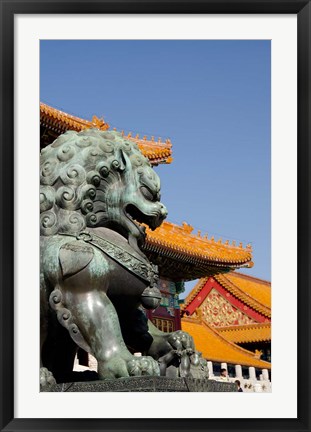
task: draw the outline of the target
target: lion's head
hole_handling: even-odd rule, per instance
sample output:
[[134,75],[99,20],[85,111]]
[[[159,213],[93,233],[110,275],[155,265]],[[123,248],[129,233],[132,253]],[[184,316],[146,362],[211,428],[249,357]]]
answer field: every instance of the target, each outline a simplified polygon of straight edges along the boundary
[[42,150],[40,168],[40,192],[41,234],[45,236],[54,235],[58,233],[78,233],[86,227],[109,227],[130,240],[134,238],[141,241],[144,236],[144,229],[139,223],[144,223],[153,229],[159,226],[167,215],[166,208],[160,202],[160,180],[150,165],[148,160],[142,155],[135,143],[123,139],[120,133],[91,129],[80,132],[69,131],[57,138],[53,143]]

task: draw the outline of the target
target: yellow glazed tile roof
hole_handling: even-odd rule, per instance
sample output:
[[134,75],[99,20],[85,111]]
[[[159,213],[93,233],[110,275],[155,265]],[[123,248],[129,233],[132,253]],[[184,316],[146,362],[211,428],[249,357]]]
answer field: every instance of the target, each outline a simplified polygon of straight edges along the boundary
[[244,325],[239,325],[224,327],[218,327],[217,330],[224,338],[231,342],[238,343],[246,343],[267,341],[271,341],[271,323],[270,322],[266,323],[260,323]]
[[94,115],[92,122],[77,117],[56,109],[47,105],[43,103],[40,103],[40,120],[45,121],[49,120],[49,124],[56,129],[70,130],[74,130],[79,131],[92,127],[96,127],[102,130],[107,130],[110,126],[102,120],[97,119]]
[[[90,128],[96,128],[102,130],[107,130],[111,127],[105,121],[94,116],[91,121],[85,120],[56,109],[40,102],[40,120],[41,124],[50,128],[58,133],[62,133],[67,130],[72,130],[79,131]],[[163,142],[160,137],[157,141],[153,136],[149,139],[144,135],[143,138],[139,138],[139,134],[134,137],[130,132],[126,136],[122,130],[122,135],[128,140],[136,143],[142,152],[144,156],[148,158],[151,164],[166,163],[172,163],[172,145],[170,140],[168,139]]]
[[146,226],[147,238],[147,243],[163,247],[166,249],[195,258],[204,262],[208,262],[215,267],[225,265],[235,267],[252,266],[252,251],[250,246],[243,247],[243,245],[236,246],[235,243],[231,244],[227,241],[224,244],[221,239],[217,241],[214,238],[208,239],[207,235],[203,237],[200,232],[193,234],[193,227],[184,222],[181,226],[165,221],[157,230],[152,231]]
[[203,357],[210,361],[223,362],[245,366],[252,366],[262,368],[271,369],[271,363],[266,362],[257,358],[256,354],[242,348],[227,340],[216,330],[205,323],[188,318],[182,318],[182,330],[186,331],[193,337],[195,345],[198,351],[202,352]]
[[126,136],[124,133],[124,138],[131,141],[135,142],[138,146],[141,151],[144,155],[146,157],[150,160],[150,162],[159,160],[163,160],[167,164],[171,163],[173,159],[172,156],[172,145],[170,140],[166,139],[164,143],[159,137],[157,142],[153,136],[149,139],[145,135],[141,139],[138,134],[134,137],[130,132]]
[[268,317],[271,317],[271,283],[260,279],[245,275],[240,273],[231,272],[224,275],[219,274],[214,276],[217,281],[233,295],[255,310]]
[[225,275],[226,279],[228,279],[232,284],[236,285],[246,293],[267,307],[271,309],[271,283],[267,281],[246,275],[236,272],[232,272]]

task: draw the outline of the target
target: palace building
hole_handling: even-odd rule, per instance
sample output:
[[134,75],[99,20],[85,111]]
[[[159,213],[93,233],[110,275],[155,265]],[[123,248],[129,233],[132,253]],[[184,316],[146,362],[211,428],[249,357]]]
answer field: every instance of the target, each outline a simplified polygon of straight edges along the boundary
[[235,365],[241,365],[242,370],[238,369],[245,376],[249,367],[256,367],[258,375],[261,368],[271,370],[271,283],[266,281],[236,272],[230,272],[225,274],[217,274],[201,279],[189,294],[181,307],[182,311],[182,328],[193,336],[197,349],[202,351],[204,357],[213,362],[214,369],[211,373],[218,373],[222,363],[226,363],[229,374],[235,377],[236,369]]
[[[271,355],[271,288],[269,283],[234,271],[237,269],[253,267],[251,245],[231,243],[203,235],[199,232],[195,233],[192,226],[185,222],[180,226],[164,220],[162,225],[154,231],[146,229],[146,241],[142,249],[151,262],[158,265],[160,278],[159,287],[162,294],[162,303],[154,312],[146,311],[147,315],[159,329],[169,332],[182,328],[193,336],[197,348],[210,363],[210,376],[218,375],[221,365],[227,364],[230,376],[269,380],[268,371],[271,367],[270,359]],[[40,147],[43,148],[52,142],[61,134],[69,130],[78,131],[89,128],[107,130],[111,127],[105,121],[94,116],[91,121],[82,119],[41,103],[40,108]],[[148,158],[152,166],[172,163],[172,144],[170,140],[136,135],[120,131],[125,139],[136,143],[144,156]],[[184,301],[180,308],[180,295],[184,290],[184,281],[201,279]]]

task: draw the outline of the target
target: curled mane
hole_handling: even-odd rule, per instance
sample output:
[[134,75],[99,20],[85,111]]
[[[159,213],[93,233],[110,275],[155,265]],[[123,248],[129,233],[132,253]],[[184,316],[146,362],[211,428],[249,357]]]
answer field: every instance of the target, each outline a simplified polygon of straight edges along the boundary
[[41,151],[40,175],[40,225],[41,235],[50,236],[59,233],[76,233],[87,227],[103,226],[107,219],[106,212],[107,203],[105,199],[107,190],[117,181],[121,181],[124,164],[123,154],[127,155],[131,162],[132,170],[140,172],[142,167],[150,166],[149,162],[141,153],[136,144],[122,138],[121,134],[113,131],[100,131],[96,129],[89,129],[81,132],[69,131],[60,136],[50,145]]

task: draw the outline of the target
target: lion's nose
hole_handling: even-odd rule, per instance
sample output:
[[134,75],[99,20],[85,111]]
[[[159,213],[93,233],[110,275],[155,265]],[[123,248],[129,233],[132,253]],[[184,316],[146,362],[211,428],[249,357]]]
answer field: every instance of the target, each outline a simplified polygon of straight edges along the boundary
[[161,218],[164,219],[167,217],[168,213],[167,209],[166,208],[162,203],[161,205]]

